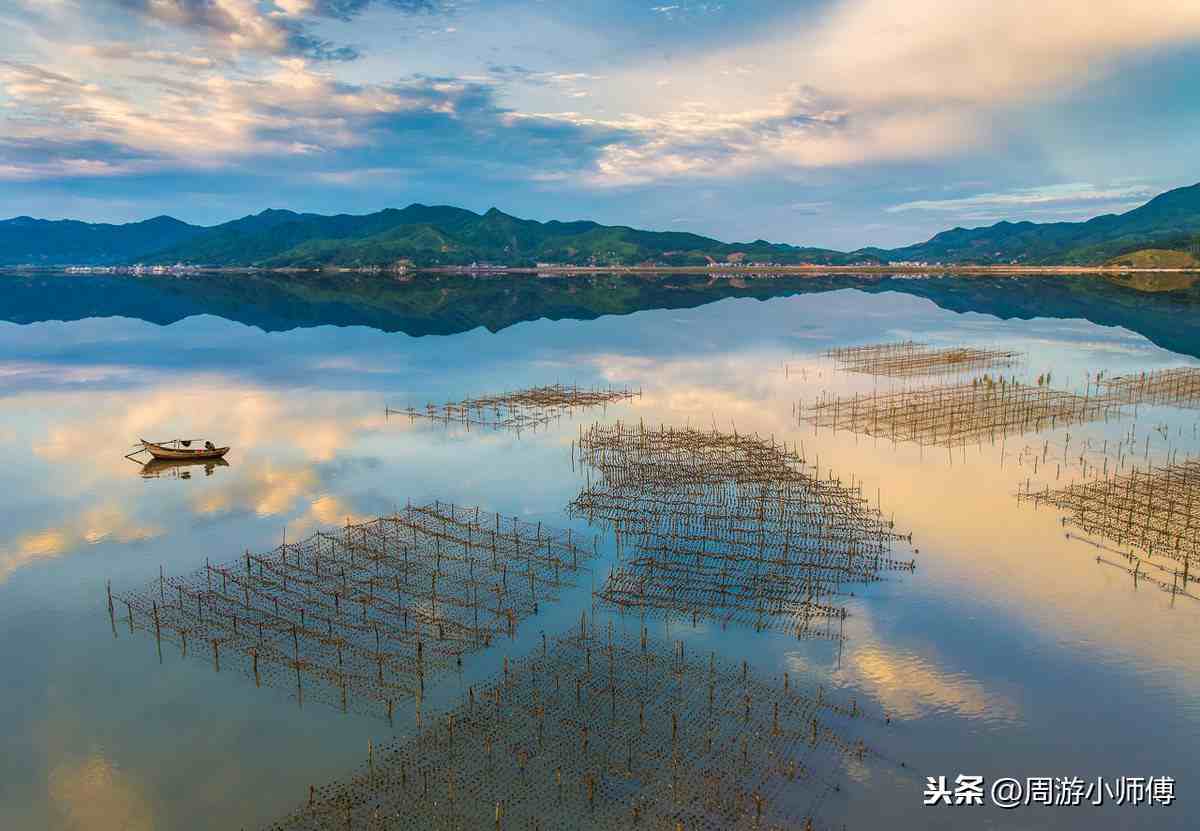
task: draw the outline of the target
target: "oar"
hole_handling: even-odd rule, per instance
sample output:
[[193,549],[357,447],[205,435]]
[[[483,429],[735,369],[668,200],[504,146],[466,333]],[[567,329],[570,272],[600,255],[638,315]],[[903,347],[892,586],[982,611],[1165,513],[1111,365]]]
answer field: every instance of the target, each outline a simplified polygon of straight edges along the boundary
[[145,441],[141,440],[132,446],[134,448],[133,452],[126,454],[125,458],[129,459],[136,462],[138,460],[131,458],[147,450]]

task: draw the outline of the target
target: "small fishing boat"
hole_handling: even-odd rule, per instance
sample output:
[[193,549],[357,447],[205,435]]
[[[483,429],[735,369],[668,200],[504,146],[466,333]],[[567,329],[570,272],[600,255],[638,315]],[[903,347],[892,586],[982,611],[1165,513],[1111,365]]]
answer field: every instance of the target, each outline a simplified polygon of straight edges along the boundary
[[[151,454],[155,459],[164,460],[190,460],[219,459],[225,456],[229,451],[231,447],[217,447],[210,441],[205,441],[197,439],[176,439],[166,442],[151,442],[144,439],[139,439],[141,449]],[[199,445],[193,448],[192,444]]]

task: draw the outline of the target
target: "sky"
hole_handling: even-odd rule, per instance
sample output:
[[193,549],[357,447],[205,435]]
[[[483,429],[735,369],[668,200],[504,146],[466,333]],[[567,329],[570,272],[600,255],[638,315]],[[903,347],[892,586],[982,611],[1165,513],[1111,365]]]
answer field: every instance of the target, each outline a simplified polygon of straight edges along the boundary
[[1200,181],[1200,0],[313,0],[0,0],[0,214],[122,222],[168,214],[190,222],[214,224],[272,207],[324,213],[363,213],[418,202],[500,210],[532,219],[579,219],[706,234],[730,241],[768,240],[847,249],[918,242],[945,228],[1014,220],[1075,220],[1133,208],[1160,191]]

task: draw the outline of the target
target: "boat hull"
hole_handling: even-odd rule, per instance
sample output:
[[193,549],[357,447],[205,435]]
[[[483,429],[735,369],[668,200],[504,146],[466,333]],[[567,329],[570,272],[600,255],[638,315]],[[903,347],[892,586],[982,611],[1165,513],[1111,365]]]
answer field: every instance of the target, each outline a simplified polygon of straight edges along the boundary
[[207,449],[201,448],[197,449],[171,448],[145,441],[144,447],[155,459],[164,460],[192,460],[219,459],[225,456],[229,451],[230,447]]

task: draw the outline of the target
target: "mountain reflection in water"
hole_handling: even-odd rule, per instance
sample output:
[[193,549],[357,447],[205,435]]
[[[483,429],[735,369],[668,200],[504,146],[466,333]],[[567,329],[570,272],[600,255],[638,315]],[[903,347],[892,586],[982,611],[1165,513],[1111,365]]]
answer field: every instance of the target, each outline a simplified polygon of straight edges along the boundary
[[1194,275],[1177,274],[1014,276],[939,276],[700,274],[582,274],[566,276],[410,274],[403,277],[349,274],[208,274],[178,277],[44,274],[0,275],[0,319],[18,323],[123,316],[163,325],[207,313],[272,332],[324,325],[360,326],[417,336],[454,334],[482,327],[495,333],[515,324],[543,318],[586,320],[644,310],[693,308],[729,297],[767,298],[853,289],[869,293],[898,292],[926,298],[949,311],[986,313],[1002,319],[1075,318],[1137,332],[1159,346],[1200,358],[1200,288]]

